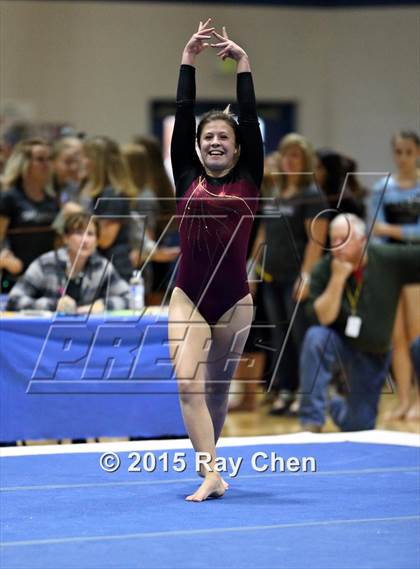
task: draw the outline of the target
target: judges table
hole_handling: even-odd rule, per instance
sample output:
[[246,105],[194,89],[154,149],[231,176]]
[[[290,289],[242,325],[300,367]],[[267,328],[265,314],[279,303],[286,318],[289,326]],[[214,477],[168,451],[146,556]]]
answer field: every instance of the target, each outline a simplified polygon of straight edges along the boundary
[[2,442],[19,440],[103,437],[139,437],[150,438],[185,435],[178,399],[176,383],[169,357],[166,315],[148,312],[137,316],[130,313],[115,313],[99,316],[82,317],[36,316],[21,316],[4,313],[0,325],[0,348],[1,358],[0,381],[0,438]]

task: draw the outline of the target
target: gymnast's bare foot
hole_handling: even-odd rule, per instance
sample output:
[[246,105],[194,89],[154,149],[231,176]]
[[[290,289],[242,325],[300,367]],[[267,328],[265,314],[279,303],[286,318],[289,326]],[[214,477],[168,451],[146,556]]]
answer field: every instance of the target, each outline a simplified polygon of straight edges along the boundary
[[225,490],[227,490],[229,487],[229,485],[222,477],[221,480]]
[[[200,466],[200,470],[198,472],[199,476],[203,478],[205,478],[207,470],[206,471],[205,467]],[[225,490],[227,490],[229,487],[229,483],[227,482],[222,478],[221,479]]]
[[409,409],[405,417],[407,421],[416,421],[420,420],[420,401],[417,400]]
[[409,407],[409,402],[405,402],[407,403],[401,403],[395,408],[391,411],[387,412],[384,417],[385,421],[390,421],[403,420],[405,417],[408,411]]
[[214,472],[207,474],[203,482],[196,492],[186,497],[187,501],[201,502],[209,498],[218,498],[222,496],[225,492],[225,488],[222,480],[219,474]]

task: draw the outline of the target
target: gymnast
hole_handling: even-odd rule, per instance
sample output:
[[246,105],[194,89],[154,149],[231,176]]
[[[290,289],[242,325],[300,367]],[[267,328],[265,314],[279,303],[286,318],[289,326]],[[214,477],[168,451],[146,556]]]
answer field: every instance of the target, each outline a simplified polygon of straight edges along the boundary
[[[179,269],[169,308],[169,335],[171,356],[177,379],[182,412],[187,431],[196,453],[208,453],[209,463],[200,467],[199,474],[205,478],[199,488],[185,499],[198,502],[223,495],[227,487],[216,468],[216,446],[226,417],[229,385],[241,357],[253,318],[253,304],[247,280],[246,261],[248,241],[256,209],[263,169],[263,146],[257,118],[253,83],[248,56],[242,48],[229,39],[224,27],[221,35],[215,31],[209,18],[189,40],[183,51],[177,93],[176,115],[171,148],[172,166],[175,180],[181,251]],[[227,112],[211,111],[202,118],[196,130],[194,110],[195,102],[195,58],[210,45],[221,59],[232,58],[237,63],[237,94],[239,113],[239,124]],[[196,138],[201,161],[195,149]],[[208,43],[213,37],[217,43]]]

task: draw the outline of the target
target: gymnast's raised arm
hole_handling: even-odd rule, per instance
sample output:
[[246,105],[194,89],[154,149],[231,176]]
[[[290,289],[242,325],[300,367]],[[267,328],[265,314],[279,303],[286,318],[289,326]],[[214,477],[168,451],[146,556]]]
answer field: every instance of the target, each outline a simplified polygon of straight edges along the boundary
[[214,31],[212,33],[220,41],[211,46],[221,50],[216,54],[223,59],[229,57],[235,60],[237,64],[237,98],[239,110],[239,131],[241,152],[239,161],[246,165],[255,183],[259,188],[262,180],[264,161],[264,156],[262,139],[258,123],[255,95],[249,59],[247,54],[242,47],[230,40],[224,26],[221,35]]
[[179,180],[186,171],[192,167],[200,166],[200,162],[195,150],[195,137],[196,127],[194,110],[196,93],[195,78],[195,59],[209,44],[206,40],[211,39],[214,28],[210,26],[210,19],[203,23],[201,21],[198,30],[187,43],[183,51],[177,91],[175,122],[171,145],[171,157],[174,176],[177,188]]

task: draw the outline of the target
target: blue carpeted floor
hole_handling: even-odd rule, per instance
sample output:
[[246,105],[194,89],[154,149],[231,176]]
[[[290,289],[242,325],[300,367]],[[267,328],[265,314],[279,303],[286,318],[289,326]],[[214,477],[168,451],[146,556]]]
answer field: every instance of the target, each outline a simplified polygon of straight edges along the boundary
[[[237,478],[225,477],[231,485],[224,498],[199,504],[185,502],[184,497],[200,483],[195,474],[192,451],[168,451],[169,471],[165,473],[159,460],[155,472],[128,472],[128,466],[135,463],[126,453],[119,453],[122,465],[116,473],[105,473],[99,466],[100,453],[8,457],[1,460],[1,492],[2,543],[0,563],[1,569],[64,568],[206,568],[210,567],[308,569],[416,569],[420,567],[419,537],[420,533],[420,469],[419,448],[359,443],[328,443],[291,445],[226,447],[219,449],[219,456],[244,459]],[[251,463],[252,455],[261,451],[283,457],[315,457],[317,472],[256,472]],[[183,473],[174,472],[171,463],[175,452],[184,452],[188,468]],[[161,456],[165,451],[154,450],[155,457]],[[260,458],[258,465],[270,462]]]

